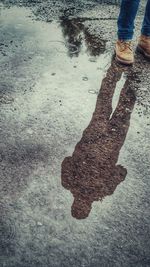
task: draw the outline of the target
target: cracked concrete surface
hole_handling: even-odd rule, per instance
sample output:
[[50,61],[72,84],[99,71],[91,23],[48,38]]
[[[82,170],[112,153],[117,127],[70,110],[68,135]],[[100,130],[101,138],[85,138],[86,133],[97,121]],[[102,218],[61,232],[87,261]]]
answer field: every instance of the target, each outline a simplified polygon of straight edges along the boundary
[[[1,134],[0,145],[0,175],[1,197],[0,204],[1,220],[0,264],[4,267],[73,267],[128,266],[150,266],[150,214],[149,210],[150,200],[149,164],[150,154],[149,135],[150,125],[150,64],[140,55],[136,55],[135,65],[131,68],[121,67],[112,59],[116,28],[116,19],[119,7],[115,5],[100,4],[95,1],[76,1],[69,3],[63,1],[56,4],[49,0],[46,6],[46,1],[1,1],[0,8],[0,49],[1,53],[0,78],[0,130]],[[101,170],[107,157],[126,170],[126,174],[121,183],[117,183],[112,193],[104,194],[103,201],[98,201],[97,195],[99,184],[110,176],[110,168]],[[77,192],[93,192],[88,198],[94,196],[90,212],[84,219],[76,214],[78,204],[74,213],[71,213],[71,207],[74,199],[71,188],[77,188]],[[64,173],[68,173],[65,167],[61,174],[62,164],[67,157],[72,158],[76,167],[73,176],[69,175],[70,185],[66,184]],[[118,131],[100,132],[100,126],[105,130],[105,119],[104,114],[112,116],[113,112],[116,116],[114,128]],[[135,37],[139,34],[143,11],[143,0],[136,22],[137,31]],[[85,168],[83,160],[87,161],[91,169]],[[125,93],[131,88],[133,98]],[[93,157],[90,163],[87,159],[87,155]],[[101,181],[98,173],[104,173]],[[101,147],[98,139],[102,135]],[[118,149],[119,137],[122,142]],[[116,180],[111,178],[113,187]],[[77,176],[79,180],[78,185],[76,178],[70,179]],[[88,141],[88,146],[82,145]],[[107,166],[112,166],[109,160]],[[115,112],[118,103],[117,113]]]

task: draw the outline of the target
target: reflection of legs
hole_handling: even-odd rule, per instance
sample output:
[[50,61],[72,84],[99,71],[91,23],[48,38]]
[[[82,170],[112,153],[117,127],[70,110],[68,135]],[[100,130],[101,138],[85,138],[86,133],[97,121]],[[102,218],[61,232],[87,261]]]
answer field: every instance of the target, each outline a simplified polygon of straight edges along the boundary
[[111,114],[112,112],[112,100],[115,89],[117,83],[120,79],[123,71],[123,68],[117,66],[115,60],[113,60],[110,67],[107,72],[106,77],[103,79],[99,94],[97,100],[96,107],[94,112],[90,123],[83,133],[84,138],[90,138],[92,137],[93,140],[95,134],[97,137],[97,132],[101,133],[105,131]]
[[103,80],[102,83],[98,97],[94,114],[94,116],[102,117],[108,121],[112,112],[112,100],[113,96],[116,86],[117,82],[119,81],[123,72],[123,68],[117,66],[115,62],[116,61],[112,61],[111,66],[108,70],[106,76]]
[[119,141],[122,143],[123,143],[126,137],[127,132],[129,127],[130,121],[130,117],[136,100],[134,91],[130,88],[129,81],[127,80],[122,90],[118,104],[116,108],[110,121],[111,128],[115,130],[115,138],[117,135],[118,143]]
[[140,1],[141,0],[122,0],[121,5],[120,12],[118,20],[118,39],[121,40],[131,40],[133,36],[134,30],[134,22],[138,9]]
[[143,35],[148,36],[150,36],[150,0],[147,1],[147,2],[145,14],[143,22],[142,29],[141,31]]

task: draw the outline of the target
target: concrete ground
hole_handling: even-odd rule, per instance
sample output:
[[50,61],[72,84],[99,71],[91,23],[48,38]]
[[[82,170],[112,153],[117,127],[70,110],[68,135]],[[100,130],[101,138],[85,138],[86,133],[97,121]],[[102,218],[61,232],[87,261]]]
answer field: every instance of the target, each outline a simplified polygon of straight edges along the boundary
[[[0,184],[1,188],[0,207],[1,217],[0,266],[11,267],[105,267],[133,267],[150,266],[150,178],[149,160],[150,156],[150,63],[141,55],[136,53],[134,67],[127,67],[119,66],[115,61],[113,55],[113,48],[116,37],[116,21],[119,10],[119,6],[116,1],[60,1],[4,1],[0,2],[0,49],[1,53],[0,76],[0,131],[1,135],[0,144]],[[136,32],[134,41],[136,46],[136,39],[140,32],[140,26],[143,18],[145,1],[142,1],[136,21]]]

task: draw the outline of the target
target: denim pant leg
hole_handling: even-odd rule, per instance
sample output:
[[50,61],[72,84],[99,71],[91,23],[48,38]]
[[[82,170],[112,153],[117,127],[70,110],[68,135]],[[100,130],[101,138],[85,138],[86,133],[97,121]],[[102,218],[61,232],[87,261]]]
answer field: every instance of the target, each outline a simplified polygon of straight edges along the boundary
[[[138,9],[140,1],[141,0],[122,0],[121,5],[120,12],[118,20],[118,39],[123,40],[130,40],[133,38],[134,28],[134,22]],[[150,3],[150,0],[149,1]]]
[[142,29],[141,31],[143,35],[150,36],[150,0],[147,1],[147,2],[145,14],[143,22]]

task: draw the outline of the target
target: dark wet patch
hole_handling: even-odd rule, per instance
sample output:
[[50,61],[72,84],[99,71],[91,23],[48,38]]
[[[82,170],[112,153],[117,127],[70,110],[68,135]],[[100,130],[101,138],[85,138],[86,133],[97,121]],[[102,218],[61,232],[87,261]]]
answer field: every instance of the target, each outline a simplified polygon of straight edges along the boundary
[[17,195],[18,197],[19,192],[23,190],[23,188],[27,187],[30,179],[30,174],[40,166],[44,166],[47,164],[49,155],[49,150],[45,147],[43,145],[37,144],[39,145],[31,144],[26,144],[20,143],[15,146],[9,145],[10,146],[1,145],[0,159],[1,167],[1,179],[0,183],[2,190],[1,198],[2,198],[9,194],[12,198],[13,199],[15,199]]
[[[136,99],[134,89],[132,89],[132,81],[134,78],[134,74],[132,68],[128,68],[119,66],[113,60],[111,66],[108,70],[106,76],[103,80],[97,100],[96,107],[89,125],[84,131],[81,139],[76,146],[72,156],[65,158],[62,164],[62,183],[63,187],[71,191],[74,197],[74,201],[72,205],[72,216],[78,219],[84,219],[89,215],[93,202],[100,200],[109,195],[113,194],[116,188],[126,177],[127,171],[123,166],[117,164],[120,151],[123,145],[129,128],[131,115]],[[118,104],[112,115],[112,100],[115,90],[117,82],[121,79],[123,72],[127,72],[126,80],[121,92]]]
[[15,255],[14,242],[14,241],[16,237],[16,230],[14,224],[15,223],[8,218],[3,217],[3,218],[0,219],[0,250],[3,255],[3,257],[7,257],[8,255],[10,256]]
[[75,55],[77,57],[80,52],[84,41],[87,48],[87,52],[92,56],[97,56],[104,53],[106,46],[106,40],[102,40],[101,38],[97,36],[97,37],[93,34],[90,33],[83,23],[85,20],[80,18],[76,18],[70,19],[66,17],[61,17],[61,19],[60,26],[61,24],[63,34],[66,41],[66,46],[68,47],[69,55],[71,56]]

